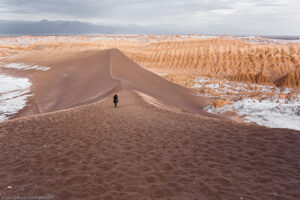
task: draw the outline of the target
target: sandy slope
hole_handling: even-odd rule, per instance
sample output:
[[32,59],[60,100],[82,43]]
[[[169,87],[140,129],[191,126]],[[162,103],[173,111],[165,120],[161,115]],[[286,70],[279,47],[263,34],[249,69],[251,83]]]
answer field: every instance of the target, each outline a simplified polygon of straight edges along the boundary
[[[298,199],[300,195],[299,157],[300,147],[300,132],[284,129],[272,129],[217,119],[219,116],[205,114],[202,109],[209,99],[193,96],[191,90],[176,85],[138,66],[117,50],[107,50],[105,51],[88,51],[77,53],[67,53],[59,57],[63,52],[54,52],[46,56],[37,56],[33,53],[18,57],[15,61],[28,63],[32,62],[51,67],[49,71],[32,73],[30,76],[34,84],[33,90],[35,94],[30,103],[19,116],[28,116],[0,123],[0,196],[13,196],[51,195],[56,199],[218,199]],[[113,108],[111,95],[118,93],[121,103],[117,109]],[[150,97],[164,106],[158,107],[142,97]],[[213,117],[209,118],[202,115]]]
[[208,116],[214,116],[203,111],[202,108],[208,104],[209,99],[203,97],[195,96],[192,90],[176,85],[141,67],[127,58],[123,53],[116,49],[98,51],[95,50],[71,53],[67,56],[58,59],[56,56],[65,52],[57,51],[54,55],[42,56],[37,60],[35,52],[18,58],[15,62],[35,63],[43,66],[49,66],[52,70],[34,73],[31,78],[34,84],[33,89],[34,95],[29,104],[17,117],[59,110],[89,103],[94,102],[104,97],[111,90],[121,85],[130,89],[139,91],[160,100],[162,103],[186,112],[195,113]]
[[[244,125],[185,114],[180,114],[158,108],[146,102],[138,95],[132,91],[121,88],[110,93],[118,92],[121,100],[119,108],[115,109],[109,97],[95,103],[79,107],[21,119],[8,121],[0,124],[1,135],[0,146],[0,187],[2,196],[11,195],[52,195],[57,199],[242,199],[299,199],[299,163],[300,139],[299,132],[281,129],[270,129],[252,125]],[[12,185],[12,189],[6,188]]]

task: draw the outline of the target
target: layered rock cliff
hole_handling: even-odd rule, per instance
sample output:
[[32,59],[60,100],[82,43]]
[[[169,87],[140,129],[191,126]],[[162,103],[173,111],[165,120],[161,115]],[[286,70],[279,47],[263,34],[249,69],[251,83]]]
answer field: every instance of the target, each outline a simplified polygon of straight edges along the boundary
[[245,74],[257,74],[261,72],[270,80],[274,81],[292,71],[300,68],[300,44],[270,45],[261,45],[245,43],[239,41],[218,39],[211,39],[209,40],[181,41],[170,41],[154,43],[149,44],[143,47],[139,47],[140,51],[134,51],[125,49],[125,51],[130,58],[141,65],[148,68],[153,68],[173,72],[178,70],[185,73],[207,76],[220,77],[231,77],[242,73]]
[[289,88],[300,88],[300,69],[293,71],[289,73],[283,77],[276,81],[276,83],[278,87]]

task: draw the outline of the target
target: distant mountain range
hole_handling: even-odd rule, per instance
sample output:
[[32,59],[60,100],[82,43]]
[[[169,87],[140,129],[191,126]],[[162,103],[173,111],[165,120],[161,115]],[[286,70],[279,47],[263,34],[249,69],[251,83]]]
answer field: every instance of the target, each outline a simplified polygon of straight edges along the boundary
[[[59,20],[55,21],[44,20],[38,21],[16,21],[0,20],[0,35],[63,35],[86,34],[169,34],[169,30],[175,27],[171,25],[163,26],[141,26],[133,24],[121,26],[98,25],[90,23],[78,21],[63,21]],[[177,33],[182,34],[183,32]]]
[[5,35],[22,35],[26,34],[35,35],[54,35],[59,34],[57,35],[64,34],[79,34],[100,33],[104,33],[111,34],[116,33],[119,29],[119,27],[94,25],[90,23],[75,21],[50,21],[46,20],[36,21],[6,21],[0,20],[0,34]]
[[[142,26],[134,24],[124,25],[98,25],[90,23],[78,21],[64,21],[60,20],[54,21],[50,21],[45,19],[40,21],[18,21],[0,20],[0,35],[66,35],[83,34],[81,35],[92,34],[159,34],[157,35],[164,34],[198,34],[221,35],[251,35],[251,31],[243,29],[238,27],[230,26],[222,24],[214,24],[204,27],[180,27],[174,24],[158,25],[146,26]],[[300,36],[292,36],[292,38],[297,38]]]

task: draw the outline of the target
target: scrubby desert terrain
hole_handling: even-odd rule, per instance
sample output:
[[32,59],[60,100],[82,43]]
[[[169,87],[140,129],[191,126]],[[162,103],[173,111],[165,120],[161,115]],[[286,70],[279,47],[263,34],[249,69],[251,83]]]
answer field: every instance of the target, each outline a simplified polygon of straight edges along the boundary
[[[292,200],[300,198],[300,134],[300,98],[299,92],[300,43],[256,37],[206,36],[142,36],[104,36],[45,36],[1,37],[0,42],[0,121],[0,181],[0,197],[5,198],[15,196],[23,197],[42,196],[57,199],[245,199],[287,199]],[[112,106],[112,97],[116,92],[121,98],[117,109]]]

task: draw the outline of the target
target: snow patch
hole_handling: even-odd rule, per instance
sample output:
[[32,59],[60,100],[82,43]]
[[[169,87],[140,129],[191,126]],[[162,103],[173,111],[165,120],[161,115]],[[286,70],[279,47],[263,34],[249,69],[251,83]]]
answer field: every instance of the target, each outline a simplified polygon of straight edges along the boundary
[[[196,77],[194,81],[194,84],[192,88],[197,89],[201,89],[201,94],[196,94],[202,96],[204,95],[212,97],[216,97],[227,98],[231,99],[237,97],[237,96],[245,98],[252,94],[253,93],[262,93],[266,94],[275,93],[280,93],[280,89],[271,86],[254,84],[250,84],[238,82],[235,82],[224,79],[221,80],[216,78],[200,77]],[[291,92],[287,90],[287,92],[285,93]]]
[[167,76],[169,74],[165,73],[155,72],[154,73],[160,76]]
[[254,122],[259,125],[274,128],[287,128],[291,129],[300,130],[300,95],[298,95],[295,101],[287,101],[282,99],[278,99],[272,100],[271,99],[259,101],[255,99],[245,99],[234,102],[232,105],[226,105],[220,108],[215,108],[210,105],[205,108],[208,112],[217,113],[224,113],[228,111],[234,111],[240,116],[247,122]]
[[221,87],[218,85],[220,84],[206,84],[205,87],[208,88],[213,88],[213,89]]
[[[300,91],[289,88],[282,89],[271,86],[237,82],[231,81],[225,79],[221,80],[216,78],[202,77],[195,77],[193,88],[197,91],[196,95],[199,96],[215,97],[223,99],[230,99],[234,104],[224,106],[219,108],[216,108],[210,105],[205,108],[208,112],[217,113],[224,113],[228,111],[234,111],[247,122],[253,122],[259,125],[275,128],[288,128],[298,130],[300,130]],[[288,95],[296,92],[296,96],[292,98],[283,98],[282,95]]]
[[49,67],[45,67],[37,65],[29,65],[22,63],[8,63],[10,64],[5,64],[2,66],[0,67],[5,68],[14,69],[29,70],[33,70],[46,71],[50,69]]
[[210,79],[205,77],[196,77],[195,80],[196,84],[197,82],[201,83],[205,83],[210,81]]
[[123,40],[124,41],[150,42],[154,42],[170,40],[174,41],[179,40],[200,40],[223,39],[229,39],[258,44],[280,44],[299,43],[300,40],[292,39],[292,40],[281,38],[283,39],[276,39],[266,38],[254,36],[244,36],[246,37],[238,36],[225,36],[193,34],[191,35],[160,35],[162,36],[156,35],[157,36],[149,35],[135,35],[137,34],[129,35],[108,35],[103,35],[78,36],[14,36],[10,37],[6,36],[4,37],[0,37],[0,45],[8,45],[27,46],[44,43],[51,42],[96,42],[108,40],[117,41]]
[[19,78],[2,74],[0,74],[0,121],[8,120],[11,115],[15,114],[26,106],[26,104],[28,97],[32,96],[32,94],[30,94],[30,88],[31,84],[28,78]]

